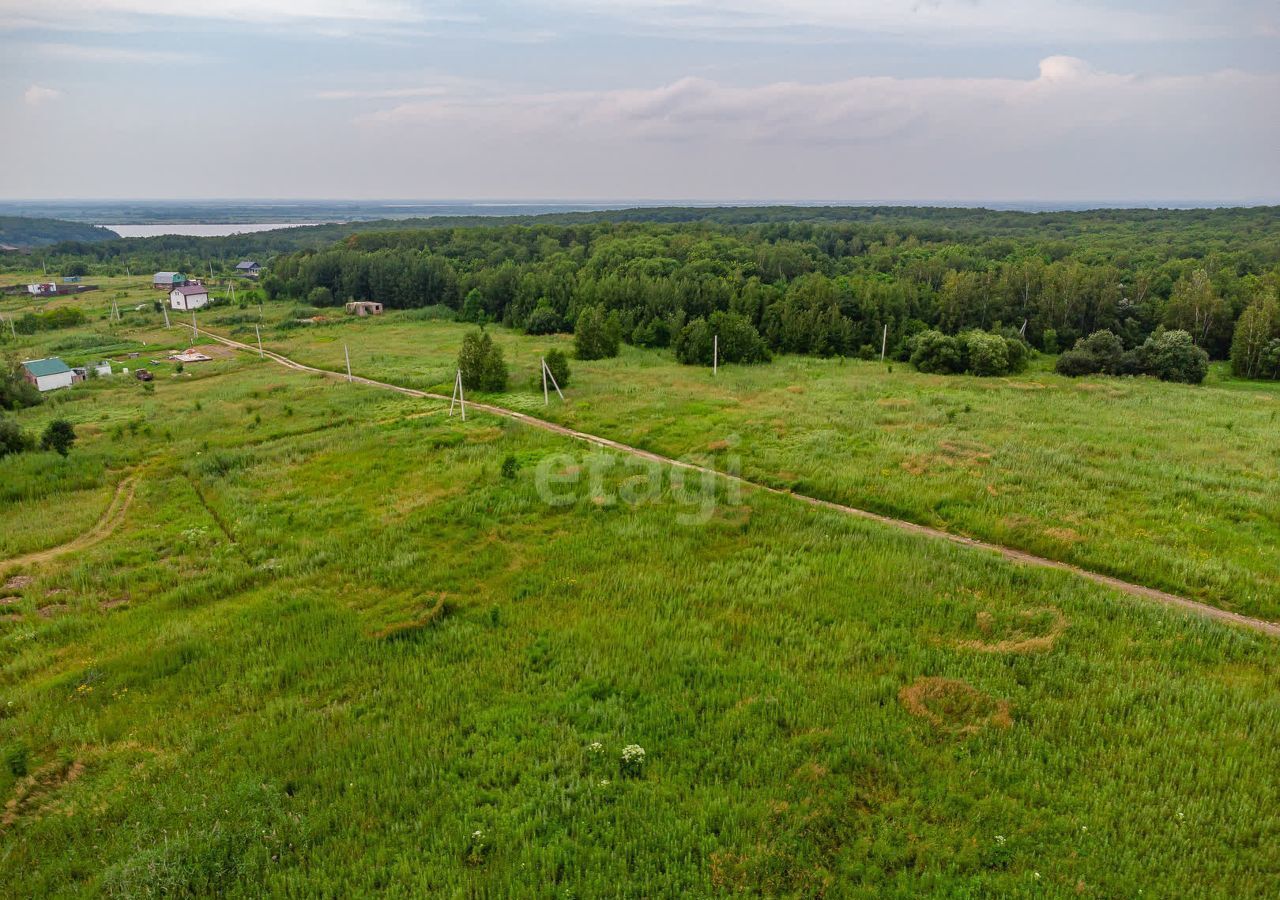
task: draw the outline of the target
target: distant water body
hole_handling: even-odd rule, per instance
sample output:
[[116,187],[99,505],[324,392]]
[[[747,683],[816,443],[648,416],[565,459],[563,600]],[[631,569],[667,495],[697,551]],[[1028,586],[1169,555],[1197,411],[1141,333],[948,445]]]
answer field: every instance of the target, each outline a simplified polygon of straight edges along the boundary
[[104,226],[125,238],[148,237],[171,235],[209,237],[258,232],[270,230],[318,224],[313,222],[292,222],[288,223],[178,223],[152,224],[109,224]]

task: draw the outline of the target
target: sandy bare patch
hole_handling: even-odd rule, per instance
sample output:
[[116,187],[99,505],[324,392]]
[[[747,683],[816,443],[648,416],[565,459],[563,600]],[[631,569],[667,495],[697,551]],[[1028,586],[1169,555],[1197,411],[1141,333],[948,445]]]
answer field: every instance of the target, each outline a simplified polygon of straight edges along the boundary
[[105,611],[123,606],[129,603],[129,597],[118,597],[99,602],[100,609]]
[[50,619],[57,615],[64,613],[69,609],[68,604],[64,603],[57,603],[44,606],[38,609],[37,613],[41,618]]
[[962,640],[956,642],[956,647],[990,653],[1030,653],[1047,651],[1053,647],[1056,641],[1067,629],[1069,622],[1060,611],[1051,606],[1020,611],[1012,622],[1000,622],[988,611],[978,612],[976,620],[977,628],[983,636],[983,640]]
[[942,732],[958,735],[974,734],[987,727],[1007,728],[1012,725],[1009,701],[995,699],[962,681],[936,677],[921,677],[911,685],[903,687],[899,693],[900,702],[909,714],[923,719]]
[[1006,381],[1005,384],[1010,387],[1021,390],[1041,390],[1047,387],[1045,384],[1033,382],[1021,381]]
[[0,597],[0,606],[15,605],[21,601],[21,596],[12,596]]
[[3,586],[5,590],[20,590],[32,584],[35,580],[34,576],[24,575],[18,575],[8,579]]

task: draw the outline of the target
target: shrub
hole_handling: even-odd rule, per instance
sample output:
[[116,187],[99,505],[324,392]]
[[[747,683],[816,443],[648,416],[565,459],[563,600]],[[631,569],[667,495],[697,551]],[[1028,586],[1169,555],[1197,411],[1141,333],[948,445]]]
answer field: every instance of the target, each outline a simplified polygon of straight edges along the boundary
[[1174,330],[1152,335],[1143,346],[1147,371],[1162,380],[1193,384],[1200,384],[1207,374],[1209,361],[1208,354],[1196,345],[1188,331]]
[[6,418],[0,417],[0,458],[12,454],[22,453],[31,448],[31,442],[16,421]]
[[1053,354],[1057,353],[1059,349],[1058,334],[1055,328],[1047,328],[1042,332],[1041,347],[1044,353],[1049,354]]
[[316,307],[331,307],[336,305],[334,296],[330,288],[319,286],[312,289],[307,296],[307,300],[310,305]]
[[40,404],[43,399],[36,387],[26,380],[19,362],[11,360],[0,375],[0,409],[16,410]]
[[525,323],[525,332],[530,335],[542,335],[559,333],[564,330],[563,320],[557,312],[548,306],[539,306],[530,313]]
[[486,323],[489,318],[485,308],[483,295],[478,288],[473,288],[465,297],[459,317],[462,321],[480,324]]
[[1133,359],[1125,360],[1125,351],[1122,341],[1109,330],[1100,330],[1094,332],[1087,337],[1077,340],[1073,349],[1060,356],[1055,368],[1058,373],[1072,377],[1100,373],[1112,375],[1121,374],[1123,368],[1133,366]]
[[1005,338],[999,335],[980,331],[968,331],[959,336],[964,347],[968,371],[977,376],[996,376],[1008,374],[1010,370],[1008,343]]
[[963,372],[966,366],[961,344],[955,337],[948,336],[936,330],[928,330],[920,333],[915,337],[910,362],[921,372],[933,374],[958,374]]
[[1100,373],[1099,362],[1095,356],[1083,350],[1073,349],[1060,355],[1055,365],[1055,370],[1058,374],[1070,377],[1078,377]]
[[718,355],[720,363],[742,363],[749,364],[769,361],[770,355],[762,337],[751,322],[738,313],[718,311],[712,314],[709,320],[700,317],[686,324],[677,336],[674,345],[676,357],[680,363],[711,366],[716,352],[718,335]]
[[501,392],[507,388],[508,372],[502,350],[494,344],[490,335],[482,331],[476,331],[464,336],[463,344],[458,357],[458,367],[462,374],[463,385],[466,389]]
[[621,338],[621,328],[616,314],[606,315],[601,307],[595,306],[583,307],[579,315],[574,331],[576,357],[581,360],[590,360],[614,357],[618,355]]
[[63,457],[67,457],[76,440],[76,434],[71,423],[63,419],[56,419],[49,423],[42,436],[40,444],[42,450],[53,450]]
[[639,324],[633,329],[631,342],[637,346],[646,347],[666,347],[671,343],[672,335],[672,330],[669,322],[659,317],[650,317]]
[[570,379],[570,369],[567,355],[558,348],[547,352],[545,356],[546,363],[557,385],[563,390],[568,384]]

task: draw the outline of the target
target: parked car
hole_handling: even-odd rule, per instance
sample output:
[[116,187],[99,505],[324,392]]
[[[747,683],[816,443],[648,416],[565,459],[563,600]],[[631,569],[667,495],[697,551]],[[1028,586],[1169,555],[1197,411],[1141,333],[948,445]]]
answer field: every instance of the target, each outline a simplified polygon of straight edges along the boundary
[[152,373],[146,369],[137,369],[134,376],[140,381],[146,382],[153,381],[154,377]]

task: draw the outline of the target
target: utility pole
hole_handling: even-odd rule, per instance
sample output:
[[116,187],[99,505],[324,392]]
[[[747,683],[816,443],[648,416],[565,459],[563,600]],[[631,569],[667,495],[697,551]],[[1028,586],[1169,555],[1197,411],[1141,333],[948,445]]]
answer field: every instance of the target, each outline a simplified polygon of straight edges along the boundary
[[352,380],[352,375],[348,346],[344,343],[344,354],[346,362],[347,376],[347,380],[350,384]]
[[196,314],[194,308],[192,311],[192,345],[194,346],[198,338],[198,330],[196,322]]
[[167,329],[171,327],[168,311],[168,305],[162,301],[162,311],[164,315],[165,323],[165,328]]
[[456,374],[453,394],[451,398],[451,403],[448,415],[451,417],[456,403],[460,403],[462,422],[466,421],[465,399],[463,391],[463,385],[461,372],[459,368]]
[[544,405],[549,405],[549,398],[547,382],[549,378],[557,393],[562,401],[564,400],[563,394],[556,381],[544,357],[542,359],[542,377],[544,392]]
[[882,339],[882,345],[881,362],[885,361],[887,346],[887,323],[885,323]]
[[255,323],[255,332],[257,336],[258,347],[259,347],[260,358],[264,358],[264,355],[260,331],[260,327]]
[[713,375],[718,374],[718,334],[713,336]]

